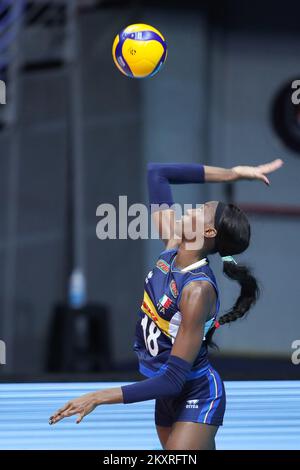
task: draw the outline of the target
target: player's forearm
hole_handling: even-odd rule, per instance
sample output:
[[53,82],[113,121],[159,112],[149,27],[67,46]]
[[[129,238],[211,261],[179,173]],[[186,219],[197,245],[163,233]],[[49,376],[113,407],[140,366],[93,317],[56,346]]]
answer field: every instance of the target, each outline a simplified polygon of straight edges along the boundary
[[235,168],[230,169],[226,169],[224,168],[204,165],[204,174],[205,182],[233,182],[239,179],[238,173],[233,169]]
[[121,387],[116,387],[97,391],[94,393],[94,397],[96,405],[113,404],[117,404],[124,403],[123,399],[123,395]]
[[96,405],[123,403],[131,403],[173,396],[175,396],[179,394],[185,382],[187,376],[191,369],[192,365],[188,362],[174,355],[170,355],[167,364],[166,370],[162,373],[150,378],[131,384],[120,387],[97,391],[93,395],[92,399],[94,404]]
[[149,163],[147,166],[147,173],[149,197],[150,206],[164,204],[170,207],[174,204],[170,184],[204,183],[204,170],[202,164],[184,163],[185,164],[175,163],[170,163],[166,164],[162,163]]
[[155,399],[170,397],[178,395],[181,391],[184,385],[192,366],[192,364],[175,355],[171,354],[166,364],[165,370],[157,375],[133,384],[122,386],[122,390],[124,403],[131,403]]

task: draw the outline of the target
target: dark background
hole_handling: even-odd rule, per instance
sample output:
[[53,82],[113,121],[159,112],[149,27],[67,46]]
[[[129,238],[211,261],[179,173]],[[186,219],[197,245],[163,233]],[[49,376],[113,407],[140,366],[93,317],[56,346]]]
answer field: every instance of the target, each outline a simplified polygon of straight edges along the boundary
[[[232,200],[241,205],[248,204],[253,234],[251,248],[237,259],[250,263],[262,285],[262,297],[247,319],[219,330],[214,337],[220,348],[212,360],[225,379],[299,378],[299,367],[291,363],[292,342],[300,338],[299,301],[299,205],[300,161],[298,151],[287,148],[272,127],[272,104],[281,87],[300,76],[299,63],[300,41],[299,26],[300,6],[297,2],[241,1],[204,2],[79,2],[73,14],[67,9],[67,2],[53,2],[25,2],[19,21],[15,21],[9,49],[1,49],[2,78],[7,82],[7,104],[0,107],[1,130],[0,135],[0,338],[7,343],[7,364],[0,366],[0,380],[23,380],[90,379],[92,372],[88,366],[76,372],[76,364],[56,371],[49,369],[49,357],[56,356],[60,334],[68,341],[68,326],[53,325],[55,306],[66,301],[70,271],[74,259],[72,222],[76,216],[72,211],[73,155],[79,147],[82,203],[78,246],[80,261],[86,275],[87,301],[104,307],[95,313],[108,321],[97,323],[100,341],[108,340],[110,354],[93,373],[94,377],[107,379],[136,377],[136,362],[132,347],[136,317],[141,299],[144,278],[160,250],[159,241],[127,240],[99,241],[96,236],[96,207],[103,202],[117,204],[119,195],[128,195],[128,203],[146,202],[145,169],[148,161],[187,161],[227,167],[239,164],[255,165],[280,157],[286,162],[284,168],[272,176],[270,189],[259,183],[238,183],[232,188],[227,185],[213,185],[176,188],[173,193],[180,202],[194,203],[212,199]],[[166,64],[158,75],[146,80],[129,79],[119,72],[112,61],[111,48],[114,37],[125,26],[138,22],[148,23],[160,30],[167,40],[169,54]],[[220,259],[213,257],[212,262],[221,289],[222,312],[230,307],[238,294],[237,286],[223,278]],[[78,78],[75,99],[72,90],[74,75]]]

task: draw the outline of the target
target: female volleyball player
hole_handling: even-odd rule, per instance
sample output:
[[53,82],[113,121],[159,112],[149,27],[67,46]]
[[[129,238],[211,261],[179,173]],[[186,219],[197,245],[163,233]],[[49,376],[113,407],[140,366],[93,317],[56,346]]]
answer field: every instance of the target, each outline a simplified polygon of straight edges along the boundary
[[[250,226],[245,214],[235,205],[212,201],[187,212],[180,221],[175,221],[170,183],[231,182],[244,179],[260,180],[269,185],[267,174],[282,166],[282,160],[276,160],[271,163],[255,167],[241,166],[228,169],[192,164],[150,164],[148,168],[148,179],[150,199],[158,229],[165,243],[165,250],[160,254],[155,266],[146,277],[144,295],[136,328],[136,337],[134,348],[138,356],[141,373],[149,378],[133,384],[94,392],[70,401],[50,418],[51,425],[66,417],[78,414],[77,424],[97,406],[103,404],[128,403],[156,399],[155,420],[159,439],[164,449],[175,450],[215,449],[215,434],[222,423],[225,409],[225,393],[223,383],[218,374],[208,362],[207,347],[216,328],[244,316],[257,299],[258,293],[257,282],[247,267],[236,263],[232,256],[247,249],[250,239]],[[223,270],[226,275],[240,284],[240,294],[231,310],[216,321],[219,305],[219,294],[215,278],[206,256],[217,252],[223,258]],[[201,220],[203,229],[199,231],[194,229]],[[164,209],[154,206],[164,204]]]

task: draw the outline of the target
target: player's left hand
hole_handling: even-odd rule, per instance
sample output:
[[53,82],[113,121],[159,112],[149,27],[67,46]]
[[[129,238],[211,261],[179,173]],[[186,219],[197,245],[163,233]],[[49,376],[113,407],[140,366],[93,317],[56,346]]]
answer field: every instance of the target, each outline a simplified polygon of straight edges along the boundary
[[74,415],[78,415],[76,422],[78,425],[82,420],[83,418],[94,410],[98,404],[97,398],[96,397],[96,393],[92,392],[72,400],[67,403],[50,417],[49,422],[50,425],[55,424],[61,420],[67,417]]
[[278,169],[283,165],[283,161],[280,159],[276,159],[271,162],[257,166],[238,166],[231,168],[237,175],[238,179],[242,179],[259,180],[263,181],[265,184],[270,185],[270,182],[266,175],[267,174],[272,172]]

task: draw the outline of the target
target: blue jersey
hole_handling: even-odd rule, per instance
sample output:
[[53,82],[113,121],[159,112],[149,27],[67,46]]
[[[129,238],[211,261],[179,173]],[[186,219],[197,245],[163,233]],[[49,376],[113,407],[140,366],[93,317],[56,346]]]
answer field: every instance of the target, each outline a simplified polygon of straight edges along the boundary
[[[182,315],[179,308],[180,301],[183,289],[189,283],[197,280],[210,282],[214,286],[217,298],[215,311],[211,312],[210,319],[205,323],[204,337],[215,321],[219,308],[219,293],[215,277],[206,258],[206,265],[184,272],[175,267],[175,259],[178,249],[164,250],[160,255],[154,268],[150,271],[145,280],[144,295],[136,327],[136,336],[134,346],[134,350],[138,356],[140,372],[144,375],[150,377],[160,372],[165,368],[182,319]],[[207,344],[203,341],[188,378],[192,379],[200,376],[209,365],[207,357]]]

